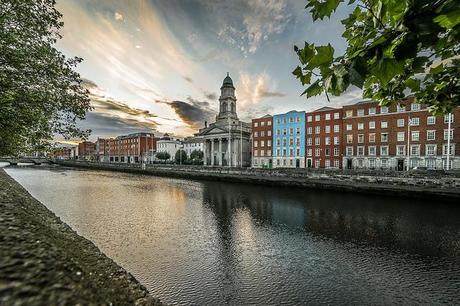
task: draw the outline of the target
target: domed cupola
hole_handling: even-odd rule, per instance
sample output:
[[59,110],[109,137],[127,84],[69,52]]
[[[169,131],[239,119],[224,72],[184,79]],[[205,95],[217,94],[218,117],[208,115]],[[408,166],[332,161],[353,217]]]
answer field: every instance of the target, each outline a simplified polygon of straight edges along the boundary
[[221,88],[221,94],[219,100],[219,113],[216,119],[226,120],[230,118],[235,120],[238,119],[236,112],[236,103],[235,88],[232,80],[227,71],[227,76],[224,78],[222,87]]

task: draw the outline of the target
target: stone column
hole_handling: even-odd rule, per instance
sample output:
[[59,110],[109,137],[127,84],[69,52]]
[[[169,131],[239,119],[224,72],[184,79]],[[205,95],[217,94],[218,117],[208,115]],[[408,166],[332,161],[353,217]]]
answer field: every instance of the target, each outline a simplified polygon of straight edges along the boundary
[[219,166],[222,166],[223,165],[222,156],[222,138],[219,138],[219,147],[218,154],[219,154],[218,156]]
[[203,163],[205,167],[207,164],[207,141],[208,140],[204,139],[203,144]]
[[232,160],[232,142],[230,137],[228,140],[228,159],[227,157],[228,166],[230,166],[230,167],[234,166]]
[[214,166],[214,139],[211,139],[211,166]]

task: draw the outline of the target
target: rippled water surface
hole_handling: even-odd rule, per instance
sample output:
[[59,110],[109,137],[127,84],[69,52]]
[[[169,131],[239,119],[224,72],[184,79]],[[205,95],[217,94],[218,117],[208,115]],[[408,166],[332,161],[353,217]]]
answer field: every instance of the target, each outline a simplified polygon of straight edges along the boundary
[[418,200],[215,182],[195,181],[107,172],[33,168],[8,168],[7,172],[23,185],[28,191],[75,229],[78,233],[91,240],[105,253],[128,270],[149,289],[152,294],[167,303],[188,305],[251,304],[265,305],[296,304],[460,304],[460,203],[425,202]]

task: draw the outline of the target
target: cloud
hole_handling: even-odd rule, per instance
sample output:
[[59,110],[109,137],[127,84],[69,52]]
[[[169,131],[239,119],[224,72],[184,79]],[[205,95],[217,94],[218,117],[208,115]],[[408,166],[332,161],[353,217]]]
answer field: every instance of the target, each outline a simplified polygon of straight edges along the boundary
[[205,121],[210,121],[215,114],[215,112],[210,106],[209,102],[196,100],[188,96],[187,101],[189,102],[177,101],[162,101],[158,100],[155,102],[159,103],[166,104],[172,108],[180,118],[184,122],[193,128],[199,128],[203,126]]
[[274,89],[270,89],[269,87],[275,87],[268,74],[264,73],[253,75],[251,75],[245,72],[240,72],[239,82],[236,87],[238,101],[238,105],[241,110],[246,110],[252,106],[258,104],[261,100],[265,98],[280,97],[284,97],[285,94],[278,92]]
[[121,13],[117,12],[115,12],[114,15],[115,20],[119,21],[123,21],[124,19],[123,15]]
[[218,98],[216,93],[214,93],[208,92],[204,90],[203,93],[205,97],[209,100],[215,101]]
[[188,82],[191,83],[193,83],[193,79],[187,76],[182,77]]

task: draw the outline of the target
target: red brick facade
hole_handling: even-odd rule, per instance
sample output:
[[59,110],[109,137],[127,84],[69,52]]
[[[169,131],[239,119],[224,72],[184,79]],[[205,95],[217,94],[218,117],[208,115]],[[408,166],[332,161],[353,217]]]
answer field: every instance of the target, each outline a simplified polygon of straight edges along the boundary
[[306,113],[306,164],[307,168],[315,167],[316,168],[342,168],[342,109],[324,107],[315,111]]
[[272,149],[273,129],[272,131],[273,124],[273,120],[272,116],[266,114],[266,116],[252,120],[252,163],[253,167],[271,167],[273,162],[272,155]]

